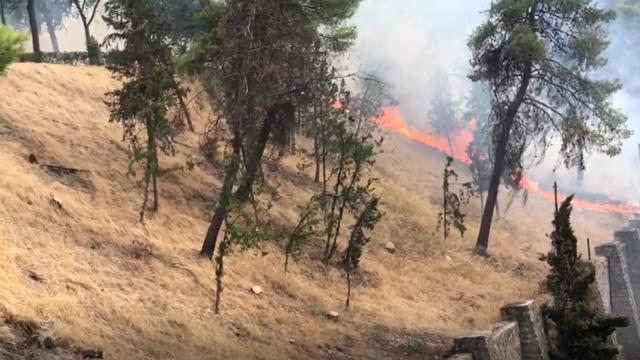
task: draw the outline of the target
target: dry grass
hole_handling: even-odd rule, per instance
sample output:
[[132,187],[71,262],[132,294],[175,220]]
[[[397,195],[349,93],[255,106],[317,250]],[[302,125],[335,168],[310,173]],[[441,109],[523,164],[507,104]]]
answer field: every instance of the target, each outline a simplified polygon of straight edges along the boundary
[[[549,229],[550,204],[533,198],[526,210],[515,206],[506,218],[497,223],[492,240],[492,257],[483,260],[470,255],[479,209],[471,209],[469,235],[447,244],[447,258],[440,255],[444,248],[435,231],[438,189],[444,160],[441,154],[391,136],[376,167],[386,214],[364,259],[364,282],[354,290],[353,308],[343,311],[344,281],[337,270],[326,269],[310,259],[303,259],[286,274],[282,272],[283,258],[278,242],[267,246],[266,250],[230,256],[221,316],[215,316],[211,310],[213,295],[213,265],[197,255],[220,181],[207,169],[197,168],[190,172],[172,174],[160,180],[161,210],[143,225],[136,221],[142,196],[133,179],[125,177],[128,154],[118,126],[109,122],[103,94],[119,86],[103,68],[49,65],[15,64],[0,82],[0,115],[5,123],[0,133],[0,265],[0,304],[7,312],[46,324],[58,335],[80,346],[104,348],[111,359],[172,359],[393,358],[413,350],[435,354],[447,346],[446,337],[468,330],[487,328],[496,321],[499,306],[510,301],[539,296],[538,283],[545,271],[535,252],[544,251],[547,241],[543,233]],[[289,157],[280,164],[280,199],[270,213],[273,222],[291,225],[295,220],[295,205],[304,203],[314,186],[307,177],[295,173],[296,158]],[[577,227],[597,241],[605,241],[623,219],[577,212]],[[32,152],[42,162],[90,170],[79,183],[64,182],[26,160]],[[165,162],[182,162],[197,149],[198,135],[186,134],[179,139],[178,156]],[[207,106],[196,101],[192,109],[199,130],[207,117]],[[342,313],[338,324],[325,320],[325,312],[334,308]],[[384,251],[383,244],[391,239],[399,249],[393,256]],[[253,285],[260,285],[265,291],[259,298],[247,290]],[[53,195],[62,201],[63,211],[50,204]],[[44,281],[33,281],[28,272],[38,273]]]

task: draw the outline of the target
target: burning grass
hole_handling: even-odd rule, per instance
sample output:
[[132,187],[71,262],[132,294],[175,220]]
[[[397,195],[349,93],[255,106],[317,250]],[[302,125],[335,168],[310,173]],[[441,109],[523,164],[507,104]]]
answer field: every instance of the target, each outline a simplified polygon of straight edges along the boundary
[[[290,358],[393,358],[412,350],[436,354],[446,350],[448,337],[463,331],[488,328],[497,318],[500,304],[540,295],[537,283],[545,272],[535,253],[546,249],[545,229],[549,229],[550,209],[548,201],[532,199],[527,209],[515,208],[497,224],[492,240],[492,257],[484,260],[470,255],[479,210],[471,209],[469,234],[448,244],[447,258],[440,255],[443,247],[435,228],[441,169],[444,163],[443,154],[394,135],[389,137],[376,168],[386,213],[362,262],[367,281],[354,289],[352,309],[343,311],[345,283],[341,273],[304,257],[284,275],[280,244],[274,242],[262,251],[230,256],[221,316],[214,316],[211,309],[214,288],[212,264],[197,255],[219,179],[201,168],[160,179],[161,209],[142,226],[136,221],[142,195],[132,179],[126,177],[127,156],[118,126],[109,123],[103,94],[119,85],[102,68],[53,65],[16,64],[0,82],[0,114],[13,130],[0,138],[0,268],[0,303],[9,313],[47,325],[57,335],[79,346],[104,349],[111,359]],[[315,185],[307,177],[296,175],[297,158],[287,157],[279,168],[280,196],[269,216],[274,224],[291,225],[296,221],[295,205],[305,203]],[[48,163],[89,170],[90,192],[61,182],[26,160],[32,152]],[[623,221],[615,217],[577,211],[575,227],[591,236],[595,243],[608,240],[612,229]],[[187,153],[195,153],[199,137],[186,133],[180,137],[177,157],[164,162],[164,166],[185,161]],[[202,129],[208,116],[206,104],[196,101],[192,109],[197,129]],[[328,309],[341,312],[340,322],[328,322],[325,316]],[[399,250],[389,255],[383,245],[392,240]],[[248,291],[254,284],[264,288],[260,297]],[[45,281],[33,281],[27,271],[36,271]],[[64,212],[51,205],[52,197],[57,198]],[[398,334],[392,342],[388,334]]]

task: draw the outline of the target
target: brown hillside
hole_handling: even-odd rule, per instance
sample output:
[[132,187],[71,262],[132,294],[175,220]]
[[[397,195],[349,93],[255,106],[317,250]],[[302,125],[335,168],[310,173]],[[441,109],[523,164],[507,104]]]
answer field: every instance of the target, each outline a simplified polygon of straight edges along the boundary
[[[0,81],[0,245],[0,317],[17,316],[35,321],[74,346],[104,349],[109,359],[254,359],[317,358],[360,359],[399,358],[402,354],[435,358],[449,347],[448,337],[464,331],[487,328],[497,320],[497,308],[508,301],[539,296],[538,282],[544,275],[544,267],[537,259],[537,252],[545,250],[552,205],[533,197],[525,210],[517,204],[498,224],[492,240],[491,258],[479,259],[470,254],[478,216],[478,207],[471,208],[468,236],[447,244],[447,256],[442,256],[443,244],[434,233],[444,156],[421,145],[390,136],[376,167],[386,214],[363,260],[364,273],[353,293],[352,309],[344,310],[345,283],[341,273],[306,257],[284,274],[281,242],[274,241],[263,250],[230,255],[221,315],[215,316],[211,310],[214,294],[213,265],[197,255],[220,182],[211,168],[201,167],[160,178],[161,209],[143,225],[136,222],[142,195],[134,180],[125,176],[128,163],[127,148],[118,125],[109,123],[104,93],[119,86],[103,68],[54,65],[15,64]],[[304,203],[315,186],[306,175],[296,173],[297,158],[289,157],[278,165],[268,166],[268,181],[280,183],[280,197],[268,216],[275,225],[290,226],[296,221],[296,205]],[[577,211],[576,229],[596,242],[606,241],[611,231],[624,221],[618,217]],[[187,154],[196,153],[199,135],[185,134],[179,138],[178,155],[163,164],[184,163]],[[86,170],[73,175],[59,176],[27,161],[31,153],[41,162]],[[199,130],[207,119],[207,107],[196,101],[192,109]],[[325,313],[331,309],[341,312],[337,323],[326,320]],[[391,239],[399,249],[394,255],[386,252],[383,245]],[[259,297],[247,291],[254,284],[265,290]],[[61,209],[52,202],[53,196],[60,200]]]

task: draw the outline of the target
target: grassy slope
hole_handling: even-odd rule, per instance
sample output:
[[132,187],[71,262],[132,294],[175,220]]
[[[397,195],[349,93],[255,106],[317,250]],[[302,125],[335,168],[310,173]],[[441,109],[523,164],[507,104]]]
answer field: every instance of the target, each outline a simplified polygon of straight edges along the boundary
[[[111,359],[260,358],[393,358],[404,352],[438,352],[447,346],[445,338],[463,331],[486,328],[495,322],[500,304],[537,295],[544,268],[536,259],[536,252],[545,249],[551,204],[532,198],[526,210],[516,206],[497,226],[492,239],[492,257],[482,260],[470,255],[479,209],[470,210],[470,231],[465,239],[454,239],[447,247],[448,258],[439,255],[444,247],[434,234],[443,155],[391,136],[376,167],[386,214],[363,261],[365,273],[354,293],[352,310],[343,311],[344,281],[339,272],[321,267],[318,262],[305,257],[285,275],[282,271],[283,256],[277,243],[268,246],[266,251],[231,255],[220,317],[210,311],[213,297],[213,266],[196,255],[220,183],[210,169],[198,168],[188,173],[170,175],[160,180],[162,210],[143,225],[136,222],[142,196],[132,179],[125,177],[128,156],[118,125],[109,123],[104,93],[119,86],[103,68],[50,65],[15,64],[0,82],[0,116],[6,120],[0,134],[0,310],[41,322],[62,337],[82,346],[104,348]],[[270,213],[272,221],[289,225],[297,219],[294,204],[303,204],[314,186],[307,176],[296,174],[296,158],[287,158],[278,166],[272,166],[270,179],[279,179],[281,198]],[[577,227],[597,241],[606,241],[612,228],[623,222],[617,217],[578,213]],[[69,186],[26,160],[31,152],[42,162],[90,170]],[[179,139],[178,156],[165,162],[185,162],[185,154],[197,151],[198,135],[186,134]],[[200,130],[207,117],[207,106],[196,101],[193,110]],[[342,312],[339,323],[328,322],[323,315],[332,308]],[[395,255],[387,254],[382,245],[391,239],[399,247]],[[259,298],[247,291],[251,285],[260,285],[265,291]],[[53,195],[60,199],[65,211],[56,210],[49,202]],[[34,281],[27,276],[30,270],[42,275],[44,282]]]

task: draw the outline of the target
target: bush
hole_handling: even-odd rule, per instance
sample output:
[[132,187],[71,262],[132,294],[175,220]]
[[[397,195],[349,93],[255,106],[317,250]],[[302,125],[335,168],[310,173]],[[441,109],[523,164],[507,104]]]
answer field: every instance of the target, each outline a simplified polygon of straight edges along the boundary
[[0,25],[0,75],[4,74],[9,64],[17,59],[23,48],[23,42],[27,40],[26,34],[14,31],[6,25]]

